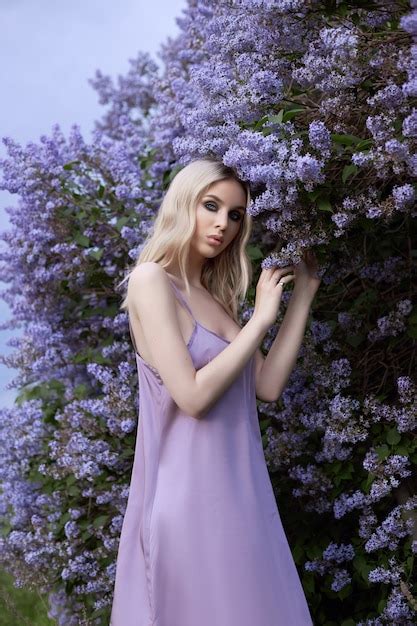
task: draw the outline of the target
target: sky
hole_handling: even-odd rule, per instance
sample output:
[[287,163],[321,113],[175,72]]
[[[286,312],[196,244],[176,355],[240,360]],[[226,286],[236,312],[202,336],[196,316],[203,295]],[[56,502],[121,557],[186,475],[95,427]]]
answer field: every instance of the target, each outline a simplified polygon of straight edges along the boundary
[[[139,51],[148,51],[157,63],[162,65],[157,53],[161,43],[180,32],[175,17],[181,17],[187,4],[185,0],[113,0],[73,0],[66,2],[51,0],[0,0],[0,22],[2,26],[2,35],[0,39],[0,80],[2,95],[0,99],[0,138],[7,136],[24,145],[30,141],[38,142],[41,135],[51,135],[53,124],[58,123],[67,137],[72,124],[77,123],[85,140],[89,142],[95,119],[99,119],[105,109],[98,102],[98,94],[88,82],[98,69],[116,79],[118,75],[125,75],[129,69],[129,58],[135,58]],[[16,393],[15,389],[8,390],[4,387],[19,373],[0,364],[0,407],[12,407]],[[4,207],[17,205],[17,197],[0,190],[0,231],[8,230],[8,216]],[[21,331],[0,330],[0,354],[7,355],[15,350],[6,344]],[[0,298],[0,325],[11,317],[10,307]],[[7,156],[6,147],[0,142],[0,159]],[[0,291],[8,286],[0,281]]]

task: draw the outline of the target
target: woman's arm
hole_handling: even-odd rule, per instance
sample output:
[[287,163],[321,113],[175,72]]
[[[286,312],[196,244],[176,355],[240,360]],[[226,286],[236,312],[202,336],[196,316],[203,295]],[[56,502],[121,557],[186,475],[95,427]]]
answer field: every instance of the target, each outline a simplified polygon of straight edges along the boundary
[[276,401],[280,396],[294,367],[304,335],[312,302],[321,282],[321,278],[318,274],[318,261],[312,249],[306,249],[303,254],[301,261],[294,266],[294,281],[295,285],[281,326],[267,356],[261,364],[258,356],[257,360],[256,394],[261,399],[267,398],[267,401]]
[[163,268],[153,261],[138,265],[131,274],[128,285],[128,303],[130,314],[137,315],[140,320],[147,345],[152,356],[152,360],[171,396],[179,407],[192,417],[199,418],[213,405],[237,377],[260,344],[268,328],[260,314],[252,317],[231,343],[206,365],[196,371],[189,352],[182,336],[176,312],[175,297],[167,276]]
[[278,400],[294,367],[304,335],[312,301],[315,297],[304,289],[295,286],[279,331],[276,336],[258,374],[256,390],[256,396],[265,401],[272,402]]

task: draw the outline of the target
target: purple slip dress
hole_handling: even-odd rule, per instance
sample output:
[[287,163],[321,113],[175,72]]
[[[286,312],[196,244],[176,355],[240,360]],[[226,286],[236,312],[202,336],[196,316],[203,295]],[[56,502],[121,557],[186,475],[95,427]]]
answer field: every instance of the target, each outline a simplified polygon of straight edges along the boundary
[[[253,355],[231,385],[201,419],[196,419],[180,410],[168,392],[157,371],[140,356],[131,330],[132,341],[135,349],[139,381],[139,419],[128,501],[120,537],[110,626],[309,626],[313,624],[298,574],[281,521],[264,457],[256,402]],[[197,371],[219,354],[231,342],[198,323],[178,288],[170,278],[176,296],[194,319],[194,328],[187,346]]]

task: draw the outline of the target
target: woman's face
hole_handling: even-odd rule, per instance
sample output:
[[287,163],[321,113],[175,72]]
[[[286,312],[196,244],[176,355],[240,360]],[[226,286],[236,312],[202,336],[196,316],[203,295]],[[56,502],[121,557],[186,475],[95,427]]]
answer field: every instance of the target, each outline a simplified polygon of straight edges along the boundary
[[[192,242],[192,247],[205,257],[212,258],[221,253],[231,242],[236,236],[240,229],[246,210],[246,195],[241,185],[233,179],[225,179],[212,184],[198,203],[196,211],[196,226]],[[220,239],[220,243],[216,243],[209,237],[214,235]]]

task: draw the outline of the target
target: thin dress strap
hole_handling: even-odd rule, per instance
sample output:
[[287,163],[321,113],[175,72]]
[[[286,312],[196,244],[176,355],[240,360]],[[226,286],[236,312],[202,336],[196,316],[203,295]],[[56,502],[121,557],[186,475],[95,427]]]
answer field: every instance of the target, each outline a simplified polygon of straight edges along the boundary
[[194,316],[191,309],[190,308],[184,297],[179,289],[175,284],[173,280],[168,276],[168,278],[170,282],[174,289],[174,291],[182,305],[185,307],[190,314],[194,322],[196,322],[197,321]]

